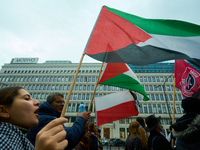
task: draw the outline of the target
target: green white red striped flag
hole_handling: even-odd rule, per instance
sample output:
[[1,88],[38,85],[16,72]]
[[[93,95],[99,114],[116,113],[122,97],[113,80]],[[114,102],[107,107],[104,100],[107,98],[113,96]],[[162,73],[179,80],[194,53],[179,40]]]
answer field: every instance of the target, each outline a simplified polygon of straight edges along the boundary
[[132,91],[137,92],[143,95],[143,100],[149,100],[145,91],[143,87],[140,83],[137,77],[133,71],[130,68],[127,64],[123,63],[108,63],[104,66],[103,71],[99,80],[99,84],[114,86],[123,88],[128,89]]
[[109,63],[124,63],[136,65],[145,65],[162,61],[180,59],[185,59],[193,63],[198,66],[200,66],[200,55],[198,55],[200,52],[200,26],[192,23],[176,20],[152,19],[147,19],[143,18],[133,15],[105,6],[103,6],[92,33],[90,37],[86,47],[84,53],[93,58],[102,61]]

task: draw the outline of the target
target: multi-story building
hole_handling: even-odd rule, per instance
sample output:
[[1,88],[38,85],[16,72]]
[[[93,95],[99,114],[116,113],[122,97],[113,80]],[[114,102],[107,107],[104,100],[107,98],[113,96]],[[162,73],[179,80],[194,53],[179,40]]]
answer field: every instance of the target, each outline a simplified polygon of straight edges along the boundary
[[[41,102],[45,101],[49,93],[58,91],[63,94],[65,98],[66,98],[79,63],[71,63],[71,61],[47,61],[43,63],[37,63],[38,58],[15,58],[8,64],[3,65],[0,71],[0,88],[7,86],[22,86],[31,94],[33,98],[38,100]],[[161,116],[161,124],[164,126],[166,134],[171,122],[172,116],[173,101],[174,81],[173,77],[174,67],[174,63],[158,63],[144,66],[137,66],[129,65],[135,73],[143,86],[150,99],[149,101],[143,101],[138,94],[138,99],[140,103],[140,107],[138,107],[139,112],[139,116],[146,118],[149,114],[155,114],[156,117]],[[71,127],[76,118],[79,104],[82,100],[88,110],[98,76],[101,63],[83,63],[79,71],[68,105],[65,115],[70,121],[64,125]],[[99,127],[101,130],[101,136],[108,138],[120,138],[125,139],[128,134],[128,128],[131,121],[135,120],[136,116],[134,116],[106,124]],[[95,97],[104,95],[119,91],[126,90],[121,88],[104,85],[98,85],[96,90]],[[181,101],[183,97],[180,90],[176,89],[175,100],[175,120],[184,114],[181,107]],[[95,121],[95,109],[93,104],[92,106],[92,112],[90,121]]]

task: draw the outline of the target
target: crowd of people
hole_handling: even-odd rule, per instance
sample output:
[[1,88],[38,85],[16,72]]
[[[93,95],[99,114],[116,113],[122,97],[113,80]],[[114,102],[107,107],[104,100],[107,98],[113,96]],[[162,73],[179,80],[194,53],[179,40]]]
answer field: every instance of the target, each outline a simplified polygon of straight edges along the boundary
[[[64,98],[62,94],[58,93],[53,93],[48,96],[46,101],[41,104],[37,100],[33,99],[27,91],[21,87],[7,87],[0,89],[0,149],[7,150],[50,150],[48,149],[57,150],[69,150],[73,149],[78,150],[104,150],[100,139],[100,133],[95,122],[89,122],[91,112],[85,111],[77,114],[77,118],[70,128],[63,125],[68,121],[66,118],[60,117],[64,104]],[[129,134],[126,140],[125,150],[171,150],[175,148],[177,150],[188,150],[193,149],[197,150],[200,149],[200,99],[193,97],[189,97],[182,100],[182,107],[186,113],[173,124],[170,126],[173,130],[170,137],[177,138],[176,139],[176,145],[172,149],[171,138],[168,141],[162,132],[163,128],[160,122],[160,117],[156,117],[153,115],[148,116],[147,118],[137,117],[136,120],[131,122],[129,126]]]

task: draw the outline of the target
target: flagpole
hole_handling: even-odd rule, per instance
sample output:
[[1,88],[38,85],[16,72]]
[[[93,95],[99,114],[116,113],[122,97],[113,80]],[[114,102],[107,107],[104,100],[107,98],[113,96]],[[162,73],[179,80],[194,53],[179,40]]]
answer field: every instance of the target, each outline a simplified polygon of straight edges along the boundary
[[67,105],[68,105],[71,94],[76,80],[77,78],[78,73],[80,68],[85,54],[82,54],[82,56],[80,60],[79,64],[76,71],[74,78],[70,87],[70,89],[68,93],[68,95],[66,99],[65,104],[64,106],[60,117],[64,117],[66,111]]
[[[176,91],[175,86],[176,82],[176,78],[174,78],[174,87],[173,100],[173,113],[172,124],[174,124],[175,116],[175,89]],[[174,147],[174,140],[172,137],[171,141],[171,145],[173,149]],[[173,128],[172,129],[173,131]]]
[[99,80],[103,66],[104,62],[103,61],[99,72],[99,73],[97,81],[94,89],[92,99],[90,103],[90,105],[88,111],[90,111],[92,106],[93,100],[95,95],[96,89],[98,85]]

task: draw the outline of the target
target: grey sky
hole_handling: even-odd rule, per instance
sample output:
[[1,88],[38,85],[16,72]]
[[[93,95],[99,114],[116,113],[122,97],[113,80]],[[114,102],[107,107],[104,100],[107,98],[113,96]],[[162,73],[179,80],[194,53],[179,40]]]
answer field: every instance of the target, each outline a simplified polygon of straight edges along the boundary
[[[11,59],[17,57],[39,57],[39,62],[43,63],[47,60],[70,60],[74,63],[78,63],[80,59],[88,39],[90,35],[99,13],[103,5],[113,8],[145,18],[164,19],[176,19],[191,22],[200,25],[200,16],[199,18],[200,10],[199,8],[200,4],[200,0],[0,0],[0,7],[0,67],[5,63],[10,63]],[[83,62],[99,62],[87,56],[84,56]]]

